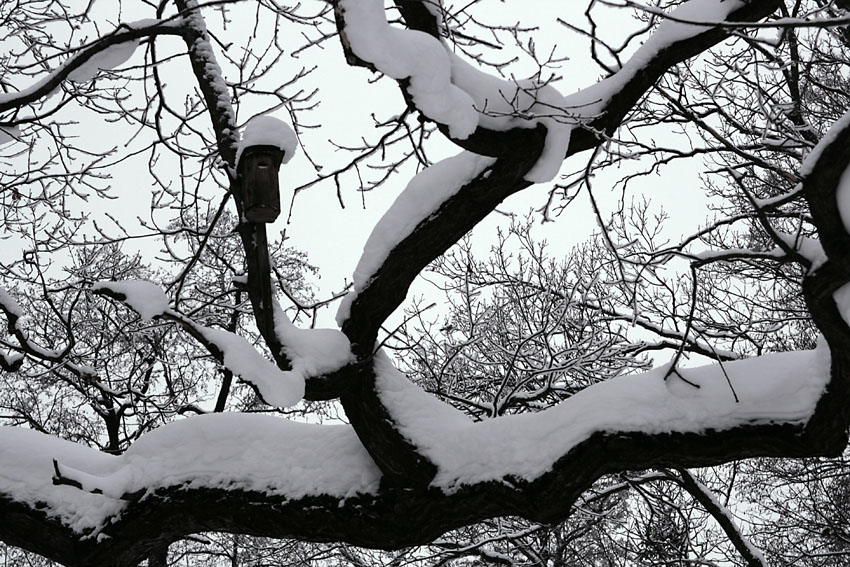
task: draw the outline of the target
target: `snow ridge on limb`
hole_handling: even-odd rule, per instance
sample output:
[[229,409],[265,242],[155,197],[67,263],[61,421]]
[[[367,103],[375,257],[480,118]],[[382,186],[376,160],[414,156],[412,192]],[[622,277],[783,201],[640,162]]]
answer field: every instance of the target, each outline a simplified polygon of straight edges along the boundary
[[145,19],[137,22],[123,23],[110,33],[82,48],[73,56],[64,61],[61,65],[33,84],[14,92],[0,92],[0,112],[24,106],[48,95],[57,89],[63,81],[84,82],[92,79],[99,71],[116,67],[126,61],[133,53],[138,45],[140,39],[158,35],[180,35],[182,20],[178,18],[166,20]]
[[141,495],[165,488],[218,488],[259,492],[292,500],[324,495],[342,498],[375,493],[381,475],[349,426],[304,424],[265,415],[226,413],[200,415],[166,424],[144,435],[121,456],[109,455],[88,447],[20,427],[0,427],[0,459],[4,464],[4,473],[0,478],[0,493],[14,501],[34,506],[40,503],[49,513],[75,534],[109,534],[109,525],[127,506]]
[[94,283],[91,288],[95,293],[109,296],[122,302],[139,314],[142,319],[147,320],[162,316],[169,308],[169,300],[167,296],[159,286],[151,282],[142,280],[124,280],[122,281],[106,281]]
[[[115,282],[98,282],[92,286],[92,290],[121,301],[138,313],[144,319],[161,318],[177,322],[204,345],[217,360],[237,376],[256,387],[261,397],[272,406],[287,407],[297,404],[304,396],[304,371],[283,371],[264,357],[245,339],[228,331],[204,326],[169,308],[169,299],[158,285],[141,279]],[[342,358],[338,356],[330,361],[336,363]]]
[[270,405],[278,407],[289,407],[297,404],[304,396],[305,389],[304,374],[282,369],[267,359],[248,341],[236,334],[222,329],[215,329],[201,325],[170,309],[164,316],[181,324],[182,327],[206,347],[215,358],[235,375],[254,386],[262,399]]
[[221,352],[221,363],[235,375],[256,387],[263,400],[270,405],[283,408],[296,405],[303,397],[305,389],[304,375],[300,372],[280,370],[275,364],[264,357],[245,339],[226,330],[209,328],[193,323],[188,323],[207,341]]
[[293,373],[301,376],[303,380],[332,373],[355,361],[348,338],[341,331],[334,329],[299,329],[291,322],[278,303],[276,301],[274,307],[275,331],[285,353],[290,361]]
[[366,242],[363,252],[353,275],[353,289],[344,299],[337,313],[337,323],[341,326],[349,317],[351,305],[360,291],[366,288],[392,250],[403,240],[412,234],[418,225],[432,216],[446,200],[454,195],[466,184],[495,163],[495,159],[484,157],[468,152],[464,152],[436,163],[417,173],[376,224]]
[[506,416],[474,423],[461,412],[438,400],[411,382],[380,352],[375,358],[376,386],[380,398],[401,432],[438,469],[432,485],[448,492],[484,482],[511,479],[532,482],[551,471],[556,462],[595,434],[627,434],[702,433],[708,431],[730,430],[743,425],[779,423],[807,423],[830,377],[828,348],[822,344],[817,350],[775,354],[678,371],[687,377],[687,383],[674,374],[668,377],[665,366],[645,373],[618,377],[588,387],[551,408],[537,413]]
[[383,0],[338,0],[338,7],[343,13],[344,26],[341,32],[343,39],[357,57],[393,79],[409,81],[408,92],[417,108],[429,118],[447,126],[452,136],[462,139],[470,135],[478,125],[478,113],[474,107],[472,98],[463,90],[451,83],[451,66],[448,53],[439,40],[422,32],[392,28],[385,18]]

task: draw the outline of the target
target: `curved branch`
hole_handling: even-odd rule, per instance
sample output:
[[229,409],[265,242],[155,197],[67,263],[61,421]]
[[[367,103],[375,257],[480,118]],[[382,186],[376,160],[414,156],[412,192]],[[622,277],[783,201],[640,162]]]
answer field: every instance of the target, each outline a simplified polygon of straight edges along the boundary
[[[359,293],[351,307],[350,315],[342,326],[360,357],[370,353],[379,329],[386,317],[400,305],[416,275],[491,212],[506,197],[531,186],[525,177],[543,152],[547,134],[545,126],[538,124],[536,128],[515,128],[504,131],[490,130],[479,125],[471,136],[465,139],[452,138],[453,142],[467,150],[483,155],[504,156],[488,170],[464,186],[441,206],[437,213],[424,221],[392,250],[365,290]],[[670,43],[640,65],[627,65],[607,82],[622,73],[627,75],[619,87],[602,106],[601,114],[582,128],[572,131],[567,156],[595,147],[616,130],[632,107],[669,67],[696,55],[729,36],[729,30],[714,28],[686,39]],[[756,20],[774,11],[779,3],[775,0],[751,1],[727,17],[735,21]],[[412,23],[423,27],[423,32],[431,29],[421,9]],[[337,9],[338,27],[344,29],[344,13]],[[344,39],[343,45],[348,55],[352,51]],[[410,5],[402,13],[415,13]],[[407,81],[399,81],[404,90]]]
[[56,89],[76,70],[82,67],[95,56],[114,46],[144,38],[162,35],[182,35],[183,31],[178,25],[173,22],[164,21],[156,24],[148,24],[138,27],[123,24],[115,30],[83,48],[54,71],[31,86],[17,93],[0,93],[0,113],[30,104],[48,95]]
[[[799,424],[744,425],[730,430],[695,433],[669,433],[597,432],[554,462],[551,470],[532,482],[515,477],[460,486],[449,492],[435,487],[403,488],[384,485],[374,493],[339,496],[313,495],[288,497],[237,488],[241,480],[234,476],[232,488],[205,486],[202,480],[150,489],[141,499],[125,503],[119,514],[109,520],[98,534],[83,535],[60,523],[53,514],[55,505],[46,494],[39,505],[24,504],[6,489],[0,496],[0,539],[70,566],[115,567],[136,564],[156,548],[194,532],[217,530],[280,538],[297,538],[310,541],[345,541],[355,545],[392,549],[427,543],[448,530],[499,515],[517,515],[541,522],[556,522],[565,518],[580,494],[602,475],[619,471],[674,466],[708,466],[747,456],[803,456],[819,454],[824,448],[815,432],[806,430]],[[109,498],[104,495],[90,494],[91,498]],[[63,485],[62,490],[75,491],[73,487]],[[52,473],[47,462],[44,473]],[[282,469],[281,478],[289,474]]]

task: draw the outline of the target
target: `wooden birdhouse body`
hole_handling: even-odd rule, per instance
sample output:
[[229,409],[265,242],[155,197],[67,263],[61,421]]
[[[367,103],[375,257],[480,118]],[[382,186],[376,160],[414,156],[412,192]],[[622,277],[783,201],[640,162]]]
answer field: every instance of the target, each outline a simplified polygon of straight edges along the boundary
[[239,159],[238,170],[240,176],[245,219],[249,222],[260,223],[273,223],[280,214],[280,194],[278,173],[284,153],[279,147],[268,145],[256,145],[244,148]]

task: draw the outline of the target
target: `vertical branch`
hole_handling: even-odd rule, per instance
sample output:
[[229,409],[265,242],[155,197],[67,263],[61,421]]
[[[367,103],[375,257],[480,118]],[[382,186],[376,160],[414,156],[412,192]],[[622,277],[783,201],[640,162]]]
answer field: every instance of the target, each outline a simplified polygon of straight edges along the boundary
[[177,7],[185,16],[184,39],[187,45],[189,58],[210,115],[216,138],[218,153],[225,165],[230,182],[230,191],[234,196],[240,222],[238,230],[244,247],[248,277],[248,291],[256,323],[260,333],[279,367],[289,369],[290,365],[282,351],[282,346],[274,331],[274,315],[272,298],[271,273],[265,224],[244,221],[241,182],[236,171],[236,154],[238,142],[236,117],[223,75],[214,55],[203,18],[200,13],[196,0],[176,0]]

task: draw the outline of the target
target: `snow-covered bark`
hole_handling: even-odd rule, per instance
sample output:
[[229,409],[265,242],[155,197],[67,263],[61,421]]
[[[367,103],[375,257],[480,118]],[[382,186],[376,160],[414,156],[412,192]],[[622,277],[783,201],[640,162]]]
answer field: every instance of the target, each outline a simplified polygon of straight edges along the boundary
[[[145,20],[124,23],[112,32],[85,46],[35,83],[25,86],[15,84],[16,90],[0,93],[0,112],[24,106],[52,94],[66,80],[78,83],[88,82],[95,78],[100,72],[118,67],[130,59],[136,50],[141,39],[162,35],[180,35],[182,22],[177,18],[167,20]],[[4,134],[0,131],[0,143],[4,142]]]
[[[803,281],[803,293],[826,342],[819,350],[772,355],[684,370],[666,366],[644,374],[622,376],[593,385],[547,411],[475,422],[411,384],[375,346],[379,327],[402,301],[414,276],[509,196],[557,173],[562,158],[601,145],[668,68],[730,36],[719,21],[755,21],[777,8],[774,1],[691,0],[678,9],[620,69],[596,85],[565,97],[547,85],[513,83],[480,74],[448,51],[433,32],[439,29],[436,12],[415,2],[398,3],[409,30],[388,25],[381,2],[338,2],[340,35],[353,63],[366,63],[400,82],[410,105],[441,125],[451,140],[468,152],[435,164],[415,177],[375,228],[354,277],[354,289],[340,312],[340,329],[297,329],[275,303],[264,228],[240,221],[238,228],[246,256],[247,290],[258,330],[275,362],[270,361],[234,333],[201,325],[169,305],[168,298],[150,284],[128,281],[95,283],[94,290],[124,302],[143,318],[178,322],[230,371],[253,383],[268,403],[287,406],[301,399],[339,399],[351,426],[300,425],[281,418],[237,413],[179,418],[139,437],[121,456],[108,455],[32,431],[0,427],[0,538],[70,565],[129,565],[143,560],[151,551],[192,532],[214,530],[351,543],[389,548],[427,542],[450,529],[495,516],[516,515],[543,522],[562,520],[583,491],[603,475],[632,469],[710,465],[760,455],[795,456],[835,454],[843,448],[850,415],[850,331],[847,324],[850,237],[842,216],[850,143],[847,121],[838,122],[803,170],[802,189],[820,233],[823,253]],[[241,207],[236,110],[197,2],[178,0],[180,31],[215,133],[216,151],[238,211]],[[0,305],[11,337],[3,343],[20,354],[2,354],[3,369],[14,369],[23,355],[66,366],[94,384],[95,370],[72,365],[63,354],[30,341],[22,324],[23,310],[7,291],[0,291]],[[294,148],[294,137],[275,135],[271,142]],[[4,97],[0,104],[21,104],[24,98]],[[669,333],[674,339],[689,340],[688,332]]]

